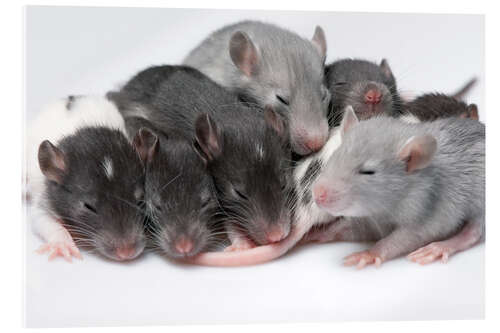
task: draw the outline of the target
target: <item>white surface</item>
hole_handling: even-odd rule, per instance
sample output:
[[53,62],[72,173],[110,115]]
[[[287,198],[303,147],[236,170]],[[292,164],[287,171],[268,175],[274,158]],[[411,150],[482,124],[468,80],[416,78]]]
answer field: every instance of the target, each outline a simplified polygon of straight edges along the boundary
[[[172,323],[221,323],[287,321],[372,320],[473,319],[484,318],[484,245],[454,256],[447,265],[437,264],[422,268],[402,258],[386,263],[379,269],[370,268],[360,271],[341,267],[341,259],[352,252],[365,248],[366,244],[339,243],[303,247],[272,263],[253,267],[223,269],[175,265],[154,254],[148,254],[129,264],[110,262],[86,253],[83,260],[69,264],[59,259],[48,264],[47,258],[33,253],[42,242],[28,233],[26,245],[26,323],[29,327],[163,324]],[[483,121],[484,38],[482,17],[462,15],[368,14],[316,12],[204,11],[157,9],[119,9],[31,7],[27,9],[26,48],[27,121],[46,103],[68,94],[104,93],[127,79],[137,71],[153,64],[177,63],[209,32],[225,24],[246,18],[266,20],[289,28],[304,36],[311,37],[317,23],[324,28],[328,41],[328,62],[343,57],[361,57],[377,61],[384,57],[388,58],[401,90],[407,94],[434,90],[450,93],[475,74],[481,81],[467,99],[478,104]]]

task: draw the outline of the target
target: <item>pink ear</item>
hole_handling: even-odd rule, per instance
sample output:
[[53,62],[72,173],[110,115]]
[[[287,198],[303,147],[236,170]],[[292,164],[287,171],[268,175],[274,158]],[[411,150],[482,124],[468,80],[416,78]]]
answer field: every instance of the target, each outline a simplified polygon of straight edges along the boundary
[[258,68],[259,58],[257,50],[254,44],[250,38],[246,33],[240,31],[236,31],[232,36],[229,43],[229,48],[230,56],[233,62],[245,75],[249,77],[253,75],[257,72]]
[[66,165],[65,156],[63,152],[52,144],[49,140],[45,140],[39,145],[38,156],[39,166],[44,176],[50,180],[60,184],[66,170]]
[[430,163],[437,149],[437,141],[433,136],[429,135],[413,136],[405,143],[403,147],[400,151],[398,155],[399,159],[406,162],[407,167],[406,168],[408,173],[427,167]]
[[353,106],[348,105],[344,110],[343,114],[343,118],[341,124],[341,133],[343,134],[345,133],[351,128],[358,123],[359,123],[359,121],[352,107]]
[[320,26],[316,26],[315,32],[313,36],[312,41],[313,44],[317,50],[323,62],[325,61],[326,57],[327,47],[325,35],[323,30]]

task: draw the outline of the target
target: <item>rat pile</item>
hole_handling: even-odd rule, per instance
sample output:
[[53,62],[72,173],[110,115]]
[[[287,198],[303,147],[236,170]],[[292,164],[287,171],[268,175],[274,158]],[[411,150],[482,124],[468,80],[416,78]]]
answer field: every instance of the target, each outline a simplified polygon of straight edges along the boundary
[[80,249],[87,249],[112,260],[123,261],[135,259],[148,250],[187,263],[212,266],[254,265],[276,259],[298,244],[314,242],[371,241],[375,244],[368,250],[347,256],[343,264],[360,268],[405,255],[413,262],[424,264],[439,260],[446,262],[451,255],[482,242],[485,236],[484,173],[485,127],[479,120],[477,105],[464,103],[464,97],[475,83],[474,78],[455,93],[427,93],[410,100],[402,97],[398,91],[396,79],[386,58],[379,63],[358,59],[341,59],[326,65],[327,46],[324,30],[316,26],[312,39],[307,39],[276,25],[255,21],[243,21],[222,28],[212,33],[189,53],[182,64],[149,67],[132,76],[123,86],[102,96],[69,96],[47,105],[28,127],[26,189],[32,211],[32,228],[45,242],[37,252],[49,254],[49,259],[61,256],[68,261],[81,257]]

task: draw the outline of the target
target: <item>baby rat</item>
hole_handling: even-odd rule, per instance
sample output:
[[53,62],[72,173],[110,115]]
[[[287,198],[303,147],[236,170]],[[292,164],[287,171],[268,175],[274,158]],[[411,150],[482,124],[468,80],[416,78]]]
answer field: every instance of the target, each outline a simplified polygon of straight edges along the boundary
[[386,59],[383,59],[379,65],[365,60],[355,59],[341,59],[330,64],[325,67],[325,75],[328,88],[332,96],[328,118],[330,127],[337,126],[340,122],[342,118],[342,112],[348,105],[352,106],[358,118],[362,120],[378,115],[383,114],[391,116],[396,116],[400,113],[402,102],[400,95],[398,94],[396,81],[391,69]]
[[289,123],[291,144],[294,152],[300,155],[306,155],[319,150],[324,144],[328,136],[328,126],[326,116],[330,95],[324,84],[324,63],[326,56],[326,41],[323,30],[318,26],[311,41],[303,38],[292,32],[271,24],[254,21],[243,21],[222,28],[214,32],[198,45],[184,60],[184,64],[197,68],[216,82],[236,92],[243,100],[256,103],[263,108],[270,106],[285,116]]
[[449,118],[421,124],[409,124],[386,117],[373,118],[359,123],[354,112],[347,112],[341,126],[342,144],[332,155],[323,172],[314,183],[312,189],[313,198],[317,205],[332,215],[344,217],[336,235],[332,234],[332,239],[343,239],[342,235],[348,235],[348,240],[356,240],[356,225],[367,225],[379,231],[378,242],[369,250],[353,254],[345,259],[345,265],[356,265],[361,268],[368,264],[380,265],[384,261],[412,252],[409,256],[411,260],[424,264],[440,258],[445,261],[451,254],[471,247],[484,238],[484,125],[471,119]]
[[429,93],[420,96],[410,102],[406,103],[403,109],[404,109],[405,114],[401,116],[408,118],[407,121],[411,119],[411,117],[415,118],[413,122],[422,121],[433,121],[440,118],[452,117],[469,118],[479,120],[477,105],[475,104],[468,104],[453,97],[440,93]]
[[253,242],[261,245],[279,241],[289,233],[290,221],[287,197],[290,152],[287,145],[287,134],[285,125],[279,116],[271,109],[262,110],[254,106],[242,104],[235,95],[223,88],[195,69],[183,66],[157,66],[146,69],[135,76],[118,92],[113,92],[108,94],[117,104],[125,118],[138,117],[147,120],[164,133],[182,138],[194,146],[213,178],[221,212],[232,243],[228,250],[239,248],[251,247]]
[[98,97],[90,97],[80,98],[70,97],[49,105],[32,125],[28,135],[28,178],[31,186],[33,201],[33,228],[47,243],[39,249],[39,253],[50,252],[49,259],[60,255],[70,262],[72,256],[81,257],[76,244],[95,249],[98,253],[108,258],[121,261],[133,259],[140,255],[145,246],[145,237],[143,227],[144,215],[140,207],[144,190],[144,169],[139,152],[147,148],[140,146],[132,146],[123,132],[123,120],[114,106],[108,100]]
[[[153,246],[171,258],[182,258],[195,255],[201,251],[206,251],[217,242],[217,228],[215,224],[216,206],[215,189],[205,163],[195,151],[190,143],[184,140],[168,137],[160,131],[153,131],[143,127],[138,130],[135,140],[142,140],[144,146],[150,147],[145,157],[146,163],[145,195],[146,211],[148,218],[148,230],[152,238]],[[141,126],[153,127],[148,121],[141,119]],[[137,123],[139,120],[128,119],[128,122],[133,121]]]

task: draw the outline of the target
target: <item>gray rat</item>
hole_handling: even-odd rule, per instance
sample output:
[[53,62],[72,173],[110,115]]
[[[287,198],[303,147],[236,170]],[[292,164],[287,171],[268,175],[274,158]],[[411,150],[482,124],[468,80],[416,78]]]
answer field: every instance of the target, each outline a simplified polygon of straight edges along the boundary
[[362,120],[367,119],[373,116],[383,114],[391,116],[398,116],[401,112],[402,101],[397,89],[396,81],[387,60],[383,59],[379,65],[366,60],[356,59],[341,59],[330,64],[325,67],[325,75],[327,86],[332,96],[329,113],[329,123],[331,127],[339,125],[342,118],[342,112],[348,105],[352,106],[358,118]]
[[33,228],[47,242],[39,249],[40,253],[50,252],[49,259],[60,255],[70,262],[72,256],[81,257],[77,245],[92,248],[100,254],[108,258],[121,261],[133,259],[141,254],[145,246],[144,222],[145,216],[141,206],[144,190],[144,166],[139,151],[145,147],[132,145],[124,133],[123,120],[114,106],[106,99],[98,97],[91,97],[84,99],[69,97],[48,105],[33,123],[28,134],[27,161],[27,172],[33,199]]
[[289,123],[292,150],[299,155],[306,155],[320,149],[326,141],[328,134],[328,126],[326,116],[330,95],[324,84],[324,63],[326,56],[326,42],[323,30],[318,26],[311,41],[305,39],[292,32],[271,24],[254,21],[242,21],[222,28],[212,33],[185,58],[184,64],[197,68],[216,82],[234,91],[245,101],[256,103],[262,107],[269,106],[284,115]]
[[[452,253],[469,248],[483,239],[485,226],[484,219],[484,149],[485,129],[483,124],[472,119],[449,118],[418,124],[408,124],[385,116],[359,122],[354,112],[350,111],[345,114],[341,127],[342,144],[332,155],[322,173],[312,185],[313,198],[318,206],[333,216],[344,216],[330,235],[331,239],[358,240],[356,236],[356,225],[365,225],[375,231],[371,236],[376,237],[377,242],[371,249],[346,257],[344,264],[355,265],[361,268],[368,264],[379,265],[383,262],[408,253],[411,260],[424,264],[440,258],[445,262]],[[361,240],[366,240],[367,234],[363,232]]]
[[[144,159],[146,163],[145,192],[144,199],[146,213],[148,217],[147,227],[153,248],[159,250],[170,258],[184,258],[212,248],[219,241],[217,237],[218,231],[215,218],[217,205],[213,181],[208,172],[206,165],[189,142],[178,138],[170,137],[158,130],[151,130],[155,126],[143,119],[128,119],[128,127],[140,126],[134,140],[149,148],[145,153]],[[129,122],[135,122],[134,126]]]
[[290,153],[285,123],[280,116],[270,109],[263,110],[255,106],[241,103],[235,95],[217,84],[196,69],[184,66],[156,66],[147,69],[134,76],[120,91],[107,93],[109,97],[114,100],[126,120],[127,126],[138,127],[128,120],[135,117],[145,119],[165,134],[183,139],[193,145],[214,181],[218,201],[225,225],[233,244],[228,250],[279,241],[289,233],[290,219],[288,205],[288,178],[291,173],[289,163]]

